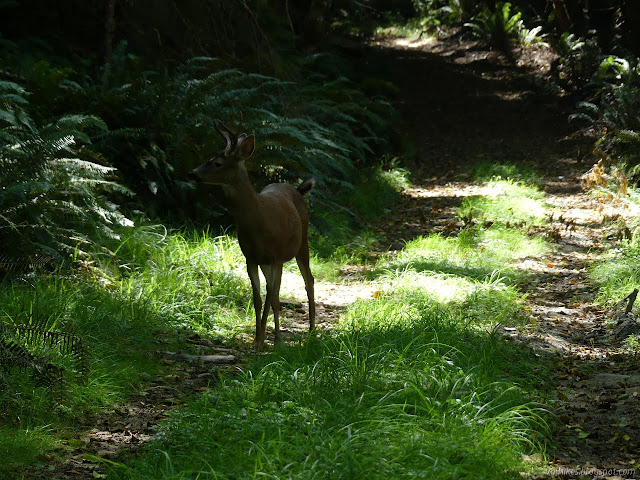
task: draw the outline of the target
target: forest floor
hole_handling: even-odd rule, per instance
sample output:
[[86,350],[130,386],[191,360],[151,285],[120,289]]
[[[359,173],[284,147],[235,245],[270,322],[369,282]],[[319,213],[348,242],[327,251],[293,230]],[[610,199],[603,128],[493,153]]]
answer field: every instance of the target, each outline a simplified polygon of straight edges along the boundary
[[[523,287],[532,322],[526,331],[508,330],[504,332],[548,359],[555,374],[555,410],[557,424],[545,474],[534,478],[640,478],[640,366],[635,355],[623,353],[618,340],[604,329],[612,314],[594,303],[595,288],[588,276],[588,269],[623,233],[620,226],[632,213],[624,203],[611,198],[595,197],[582,189],[581,178],[597,160],[592,153],[594,137],[573,132],[567,120],[576,103],[551,82],[550,71],[554,56],[549,50],[538,48],[515,51],[512,59],[455,35],[448,38],[407,40],[381,39],[372,46],[386,52],[389,70],[397,73],[393,80],[399,88],[397,103],[408,133],[418,150],[412,183],[393,212],[393,227],[381,222],[377,228],[390,249],[399,249],[405,240],[439,231],[448,236],[463,227],[454,210],[477,188],[468,172],[480,160],[529,166],[544,176],[543,190],[554,212],[549,223],[537,233],[552,241],[553,252],[542,258],[526,258],[526,268],[537,272],[537,280]],[[620,292],[621,300],[632,292]]]
[[[553,54],[541,48],[516,51],[512,59],[454,35],[447,38],[401,41],[383,37],[371,42],[361,53],[376,56],[399,89],[394,101],[408,135],[417,148],[411,188],[406,189],[391,215],[374,225],[381,254],[401,249],[406,240],[433,233],[454,234],[464,226],[454,210],[478,188],[469,172],[472,165],[481,160],[531,166],[544,175],[544,189],[554,213],[550,222],[537,233],[554,243],[553,252],[544,257],[522,260],[537,273],[537,280],[523,287],[532,322],[524,329],[504,329],[504,334],[547,359],[555,373],[553,413],[557,419],[552,450],[547,451],[548,472],[529,478],[630,478],[629,471],[640,467],[640,418],[637,414],[640,400],[640,372],[635,357],[625,355],[603,327],[611,315],[594,303],[595,287],[589,282],[588,267],[618,235],[614,221],[630,214],[622,203],[590,195],[582,190],[580,178],[596,160],[591,153],[594,138],[572,133],[567,118],[575,103],[548,81]],[[50,478],[99,478],[99,462],[87,462],[87,452],[116,462],[123,447],[131,452],[148,439],[151,427],[160,423],[174,406],[183,403],[185,396],[207,387],[210,379],[199,366],[182,364],[166,359],[173,373],[107,416],[95,419],[68,462],[57,467]],[[337,284],[317,282],[319,327],[331,327],[342,308],[358,298],[371,298],[376,286],[347,281]],[[304,329],[293,317],[304,319],[300,313],[283,313],[288,330]],[[305,294],[296,286],[288,291],[303,299]],[[169,376],[174,376],[172,388],[165,387]],[[621,299],[631,292],[620,292]]]

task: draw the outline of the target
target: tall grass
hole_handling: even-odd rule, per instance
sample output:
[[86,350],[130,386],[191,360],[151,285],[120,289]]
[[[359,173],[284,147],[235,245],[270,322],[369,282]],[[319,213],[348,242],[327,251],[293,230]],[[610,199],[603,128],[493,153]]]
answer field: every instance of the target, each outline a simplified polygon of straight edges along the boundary
[[403,289],[373,300],[356,303],[344,316],[338,329],[330,335],[310,337],[305,343],[283,348],[257,359],[245,372],[224,382],[172,417],[143,458],[117,470],[119,478],[214,478],[219,479],[242,478],[422,478],[481,479],[512,478],[521,467],[521,453],[537,447],[530,439],[546,430],[539,411],[531,402],[532,369],[536,359],[498,336],[478,331],[458,309],[435,302],[422,288]]
[[[2,322],[18,325],[30,319],[38,324],[46,324],[55,330],[74,332],[85,343],[88,359],[88,374],[85,382],[68,382],[60,398],[53,394],[54,386],[40,383],[31,377],[28,370],[15,368],[0,371],[0,430],[7,441],[0,441],[0,477],[5,477],[34,459],[19,452],[36,449],[41,452],[58,442],[50,433],[82,422],[90,414],[122,402],[133,392],[139,391],[149,379],[157,377],[164,368],[154,351],[159,350],[185,350],[185,337],[194,333],[205,333],[211,338],[223,337],[228,344],[250,338],[251,320],[243,311],[249,297],[245,273],[237,270],[241,256],[237,243],[228,237],[215,237],[207,234],[167,232],[160,226],[141,226],[130,230],[116,250],[117,259],[105,259],[102,265],[71,273],[64,271],[4,280],[0,286],[0,314]],[[25,339],[22,347],[29,349],[38,348]]]
[[483,280],[491,277],[497,271],[503,276],[514,281],[520,281],[526,276],[526,272],[520,271],[514,266],[517,259],[532,255],[538,255],[548,251],[549,245],[540,237],[531,237],[520,231],[496,225],[485,229],[470,227],[464,229],[455,237],[445,237],[438,234],[417,238],[408,242],[405,247],[397,256],[382,260],[377,266],[378,271],[411,269],[419,271],[429,271]]
[[640,240],[636,234],[633,239],[623,244],[619,249],[610,251],[606,260],[597,263],[591,270],[591,276],[599,286],[599,291],[596,300],[603,304],[611,304],[620,301],[636,288],[640,288]]
[[[143,299],[155,310],[170,318],[172,325],[191,328],[197,331],[205,331],[210,334],[214,331],[221,336],[238,336],[245,330],[244,318],[234,312],[240,307],[244,308],[249,298],[243,257],[236,241],[227,236],[212,236],[207,233],[190,232],[188,236],[180,232],[166,232],[162,226],[146,226],[133,231],[117,253],[125,257],[112,267],[119,269],[120,276],[116,286],[122,294],[132,298]],[[131,258],[131,263],[122,260]]]
[[[498,221],[490,228],[468,227],[455,237],[430,236],[409,242],[402,251],[376,263],[381,287],[375,299],[355,303],[341,316],[339,326],[332,332],[314,334],[248,360],[248,366],[173,414],[140,457],[112,467],[117,478],[413,478],[514,478],[523,468],[521,454],[543,448],[530,439],[544,440],[546,429],[536,403],[543,380],[537,358],[495,332],[495,324],[520,325],[524,320],[517,283],[527,277],[514,266],[519,258],[544,252],[546,244]],[[155,351],[189,349],[186,337],[194,333],[229,344],[251,342],[253,317],[243,258],[235,239],[203,232],[169,232],[160,226],[141,225],[129,230],[119,245],[108,246],[115,256],[101,257],[82,271],[16,278],[0,283],[0,302],[3,321],[18,324],[26,318],[47,318],[59,328],[69,328],[81,335],[91,353],[89,374],[86,384],[73,385],[65,400],[53,403],[48,391],[16,371],[0,378],[0,454],[14,462],[0,461],[0,477],[16,478],[35,457],[22,454],[32,448],[53,452],[58,441],[52,430],[62,431],[91,413],[125,401],[129,393],[141,390],[150,378],[162,378],[163,367]],[[355,245],[318,262],[325,277],[341,261],[360,261],[375,238],[363,233]]]

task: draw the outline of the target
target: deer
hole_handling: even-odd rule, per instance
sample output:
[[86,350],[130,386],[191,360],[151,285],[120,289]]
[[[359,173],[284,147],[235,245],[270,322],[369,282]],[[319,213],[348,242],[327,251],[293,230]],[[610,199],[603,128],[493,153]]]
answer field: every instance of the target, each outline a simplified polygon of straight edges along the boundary
[[[314,280],[309,263],[310,258],[308,239],[309,214],[304,198],[314,187],[316,181],[312,178],[303,181],[299,186],[295,187],[289,183],[271,183],[257,194],[251,183],[244,163],[254,154],[256,140],[254,134],[237,134],[219,120],[215,120],[215,129],[226,141],[226,147],[204,163],[189,172],[188,179],[195,183],[218,185],[222,186],[225,205],[234,217],[238,242],[246,261],[246,268],[251,284],[256,321],[255,348],[260,351],[264,348],[266,325],[270,309],[273,311],[275,344],[282,342],[279,322],[280,300],[279,296],[284,263],[295,258],[303,278],[308,299],[309,331],[314,331],[316,310],[314,295]],[[266,296],[263,309],[260,288],[259,268],[266,279]]]

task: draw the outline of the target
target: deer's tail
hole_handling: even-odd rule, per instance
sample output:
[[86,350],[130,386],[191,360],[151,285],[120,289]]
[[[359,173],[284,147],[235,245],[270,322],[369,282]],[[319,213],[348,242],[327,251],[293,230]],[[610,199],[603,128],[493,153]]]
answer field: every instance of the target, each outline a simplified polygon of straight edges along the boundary
[[308,178],[301,183],[297,188],[298,192],[303,196],[304,196],[310,192],[314,187],[316,183],[315,179],[311,177],[312,178]]

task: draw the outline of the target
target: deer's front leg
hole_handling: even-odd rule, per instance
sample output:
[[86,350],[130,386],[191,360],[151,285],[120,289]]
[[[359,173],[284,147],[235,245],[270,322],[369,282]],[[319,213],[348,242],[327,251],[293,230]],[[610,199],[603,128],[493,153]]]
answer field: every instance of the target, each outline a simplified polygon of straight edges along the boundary
[[280,304],[279,295],[283,268],[283,264],[279,263],[280,264],[267,265],[261,266],[267,283],[267,297],[265,301],[263,316],[263,320],[266,326],[266,319],[268,316],[269,308],[273,309],[274,319],[274,331],[275,343],[281,343],[282,341],[279,324],[279,318]]
[[[262,302],[260,290],[260,280],[259,276],[258,265],[256,264],[247,263],[247,270],[252,289],[253,297],[253,301],[256,319],[256,336],[254,342],[258,350],[262,349],[264,345],[264,328],[261,324],[262,314]],[[268,312],[266,304],[264,309]]]

